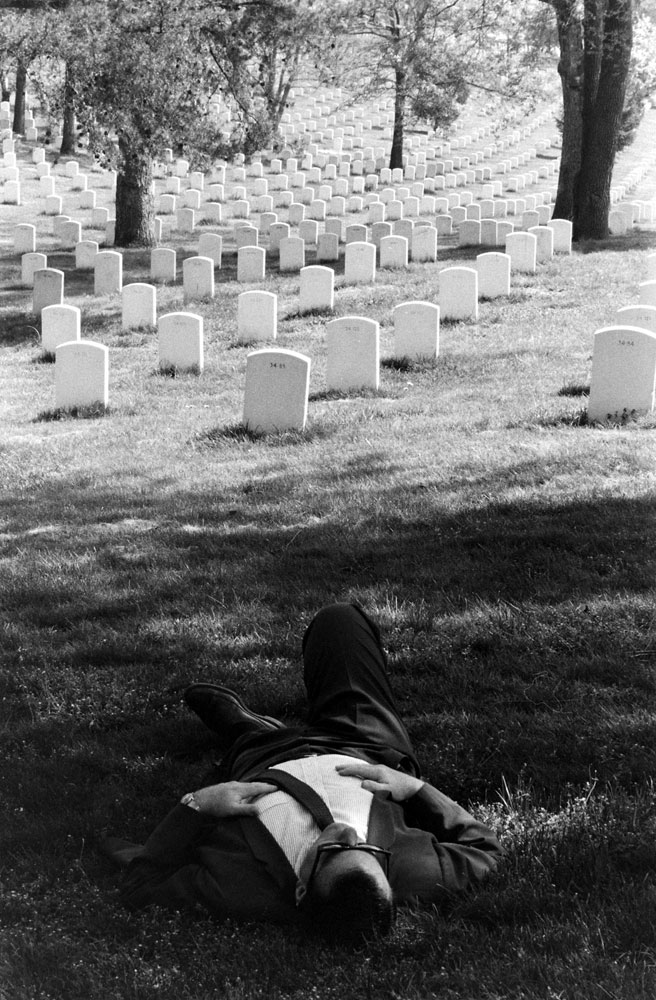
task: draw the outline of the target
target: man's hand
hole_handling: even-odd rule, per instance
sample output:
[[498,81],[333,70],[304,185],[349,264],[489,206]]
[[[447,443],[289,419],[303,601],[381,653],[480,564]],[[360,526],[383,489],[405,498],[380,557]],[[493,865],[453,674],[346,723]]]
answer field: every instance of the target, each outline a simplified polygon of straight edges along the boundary
[[202,788],[194,793],[194,798],[202,813],[218,818],[254,815],[258,814],[257,800],[263,796],[278,790],[276,786],[265,782],[250,782],[230,781]]
[[388,792],[393,800],[399,802],[407,800],[417,793],[424,783],[421,779],[412,776],[404,772],[395,770],[385,765],[375,765],[354,759],[352,764],[341,764],[336,767],[337,772],[343,775],[362,778],[362,788],[371,792]]

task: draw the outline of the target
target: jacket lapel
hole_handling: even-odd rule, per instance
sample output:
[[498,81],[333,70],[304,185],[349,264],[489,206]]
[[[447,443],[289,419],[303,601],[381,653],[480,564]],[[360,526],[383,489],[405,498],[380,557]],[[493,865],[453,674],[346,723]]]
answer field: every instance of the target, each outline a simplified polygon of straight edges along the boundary
[[240,821],[242,831],[245,839],[254,857],[264,865],[269,875],[280,887],[284,893],[288,893],[293,900],[297,881],[296,875],[285,854],[276,841],[261,821],[256,817],[242,817]]
[[394,818],[394,803],[389,800],[386,793],[382,794],[374,794],[371,806],[367,838],[368,842],[382,848],[389,849],[394,841],[396,832]]

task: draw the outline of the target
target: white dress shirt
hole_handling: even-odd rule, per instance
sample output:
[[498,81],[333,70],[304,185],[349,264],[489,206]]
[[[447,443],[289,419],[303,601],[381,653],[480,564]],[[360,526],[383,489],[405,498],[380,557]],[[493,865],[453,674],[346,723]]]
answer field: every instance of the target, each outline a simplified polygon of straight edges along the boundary
[[[311,756],[276,764],[276,769],[283,770],[309,785],[324,800],[336,821],[345,823],[355,828],[359,839],[366,841],[373,794],[361,788],[361,778],[341,775],[335,770],[338,764],[352,764],[355,758],[340,754],[328,754]],[[286,791],[277,790],[262,797],[257,803],[259,817],[284,852],[297,877],[306,853],[321,831],[311,814]]]

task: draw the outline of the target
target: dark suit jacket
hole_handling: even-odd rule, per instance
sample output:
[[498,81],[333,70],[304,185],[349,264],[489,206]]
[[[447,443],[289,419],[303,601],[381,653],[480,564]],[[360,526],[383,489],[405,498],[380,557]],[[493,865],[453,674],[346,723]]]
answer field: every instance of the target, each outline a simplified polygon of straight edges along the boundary
[[[106,843],[106,851],[118,862],[126,866],[120,893],[124,903],[132,909],[157,904],[180,909],[200,904],[215,915],[288,923],[298,921],[294,898],[296,877],[279,845],[256,817],[237,817],[217,821],[181,804],[175,806],[141,848],[116,840]],[[416,902],[439,903],[481,879],[497,865],[501,850],[494,834],[459,805],[426,783],[415,796],[403,803],[395,803],[382,794],[373,796],[367,841],[391,850],[390,881],[397,904]]]

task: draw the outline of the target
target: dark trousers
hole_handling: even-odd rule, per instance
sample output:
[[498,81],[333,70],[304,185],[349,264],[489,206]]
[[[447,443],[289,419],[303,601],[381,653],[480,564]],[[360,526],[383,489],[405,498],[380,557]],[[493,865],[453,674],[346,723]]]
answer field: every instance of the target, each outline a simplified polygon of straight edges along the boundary
[[406,729],[397,711],[387,675],[385,655],[377,626],[358,605],[336,604],[322,609],[309,624],[303,639],[304,680],[308,699],[308,713],[306,726],[265,732],[255,729],[240,736],[227,753],[214,780],[245,780],[282,761],[319,753],[345,753],[375,763],[383,763],[419,776],[419,767]]

